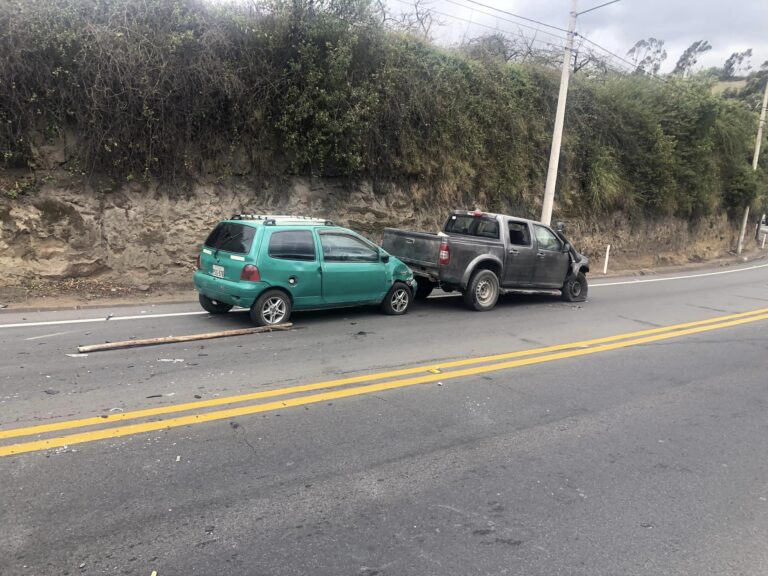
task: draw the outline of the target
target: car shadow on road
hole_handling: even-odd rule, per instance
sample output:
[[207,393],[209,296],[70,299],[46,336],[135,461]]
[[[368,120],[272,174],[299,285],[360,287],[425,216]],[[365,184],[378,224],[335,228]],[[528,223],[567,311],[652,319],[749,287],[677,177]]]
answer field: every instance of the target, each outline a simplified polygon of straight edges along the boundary
[[[362,306],[355,307],[293,312],[291,319],[297,329],[330,322],[356,322],[370,321],[377,317],[385,318],[377,306]],[[434,314],[467,315],[467,321],[481,320],[483,315],[478,315],[466,308],[460,294],[439,294],[424,300],[415,300],[407,315],[416,316],[425,321]],[[497,305],[490,314],[502,314],[522,306],[564,304],[557,295],[543,294],[520,294],[514,293],[500,296]],[[246,309],[235,309],[228,314],[214,315],[202,319],[216,324],[216,329],[235,329],[253,326]]]

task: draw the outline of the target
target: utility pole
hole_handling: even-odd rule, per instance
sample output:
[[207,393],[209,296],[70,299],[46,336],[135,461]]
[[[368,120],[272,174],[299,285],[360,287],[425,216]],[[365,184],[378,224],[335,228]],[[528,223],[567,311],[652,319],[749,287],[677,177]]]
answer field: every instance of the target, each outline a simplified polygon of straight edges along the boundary
[[557,179],[565,112],[573,51],[573,47],[577,17],[580,15],[617,2],[620,0],[611,0],[582,12],[577,12],[577,0],[571,0],[571,8],[569,25],[564,55],[554,128],[546,184],[540,221],[545,224],[550,225]]
[[545,190],[540,221],[548,226],[551,220],[558,170],[565,111],[569,83],[573,43],[577,17],[577,0],[572,0],[572,6],[570,14],[569,28],[564,55],[553,135]]
[[[757,170],[760,151],[762,142],[763,132],[766,122],[766,113],[768,109],[768,79],[767,77],[760,115],[752,164],[753,170]],[[737,254],[741,254],[743,248],[746,229],[748,222],[749,212],[750,208],[748,203],[745,209],[744,215],[740,229],[737,247]]]

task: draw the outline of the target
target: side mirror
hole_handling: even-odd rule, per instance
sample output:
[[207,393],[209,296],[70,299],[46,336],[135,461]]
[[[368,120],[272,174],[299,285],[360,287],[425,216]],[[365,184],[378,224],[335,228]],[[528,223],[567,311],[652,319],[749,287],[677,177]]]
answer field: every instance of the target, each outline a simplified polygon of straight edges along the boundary
[[567,242],[563,244],[562,252],[565,253],[566,253],[570,252],[571,248],[571,245]]
[[380,258],[381,262],[386,264],[387,263],[390,261],[390,255],[387,253],[383,251],[380,254]]

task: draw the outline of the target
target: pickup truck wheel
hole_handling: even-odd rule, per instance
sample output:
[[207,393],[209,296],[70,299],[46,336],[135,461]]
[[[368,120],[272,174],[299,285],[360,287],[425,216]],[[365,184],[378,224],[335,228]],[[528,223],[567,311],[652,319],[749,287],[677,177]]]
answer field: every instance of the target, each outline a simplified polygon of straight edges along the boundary
[[416,293],[415,294],[415,298],[419,300],[425,299],[431,294],[435,287],[435,283],[431,281],[424,278],[419,278],[418,280]]
[[478,311],[484,311],[491,310],[496,304],[499,294],[499,282],[495,273],[490,270],[483,269],[474,273],[463,296],[465,304],[471,309]]
[[203,309],[211,314],[223,314],[228,312],[232,309],[233,305],[220,302],[216,300],[211,299],[204,295],[200,293],[199,298],[200,305]]
[[395,282],[387,294],[382,302],[382,309],[386,315],[401,315],[406,313],[413,299],[411,290],[406,284],[399,282]]
[[585,275],[581,271],[576,275],[566,280],[561,290],[561,299],[567,302],[582,302],[587,299],[588,291],[588,283]]
[[290,317],[292,309],[290,298],[283,292],[279,290],[270,290],[263,293],[256,301],[250,309],[250,317],[253,323],[259,326],[267,326],[276,325],[288,321]]

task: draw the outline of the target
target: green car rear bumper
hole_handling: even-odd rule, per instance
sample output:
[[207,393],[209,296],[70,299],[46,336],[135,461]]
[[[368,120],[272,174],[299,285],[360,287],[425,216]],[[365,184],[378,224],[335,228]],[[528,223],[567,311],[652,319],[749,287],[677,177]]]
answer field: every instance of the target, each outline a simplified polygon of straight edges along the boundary
[[235,282],[223,279],[216,278],[199,270],[194,273],[194,282],[196,290],[201,294],[213,300],[246,308],[250,308],[256,299],[270,284],[263,282],[247,282],[239,281]]

